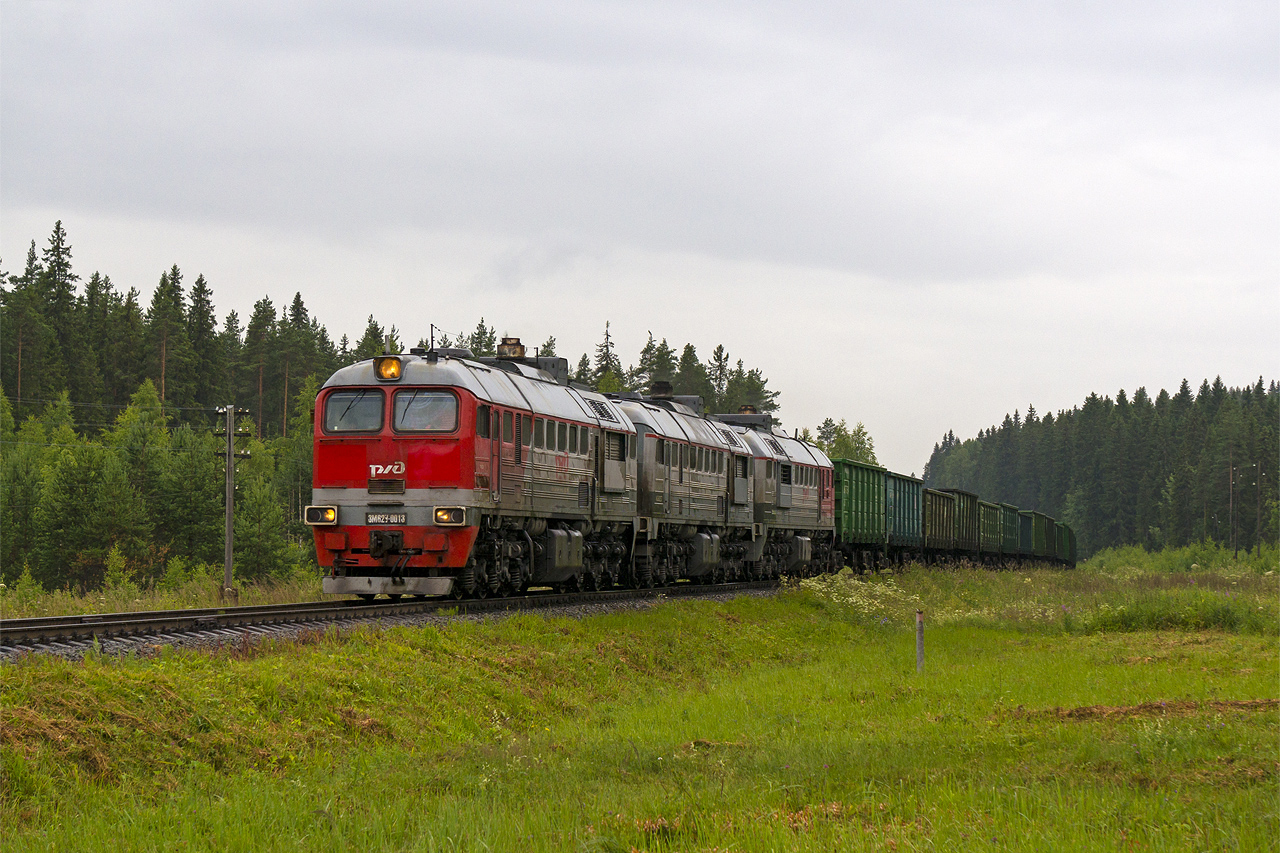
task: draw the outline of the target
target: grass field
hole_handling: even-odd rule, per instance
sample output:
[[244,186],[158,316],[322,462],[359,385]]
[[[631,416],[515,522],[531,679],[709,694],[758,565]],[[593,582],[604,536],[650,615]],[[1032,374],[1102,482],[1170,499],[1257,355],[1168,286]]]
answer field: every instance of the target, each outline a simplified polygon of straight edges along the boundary
[[[526,616],[438,629],[363,631],[209,654],[161,652],[146,659],[65,661],[31,658],[0,669],[0,816],[7,850],[699,850],[1269,850],[1280,837],[1280,594],[1266,564],[1170,570],[1134,558],[1068,572],[916,571],[867,579],[841,576],[766,598],[664,604],[650,611],[573,620]],[[926,612],[926,669],[915,672],[915,609]]]

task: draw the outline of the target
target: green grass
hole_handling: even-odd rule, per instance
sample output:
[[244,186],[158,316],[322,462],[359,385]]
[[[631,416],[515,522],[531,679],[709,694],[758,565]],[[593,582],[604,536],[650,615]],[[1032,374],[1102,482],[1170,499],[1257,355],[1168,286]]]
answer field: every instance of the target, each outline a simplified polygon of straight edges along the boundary
[[[169,652],[150,659],[26,660],[0,670],[0,811],[6,850],[736,850],[1275,850],[1280,736],[1275,633],[1241,628],[1083,631],[1037,616],[1037,607],[1081,607],[1081,617],[1110,596],[1182,593],[1153,581],[1130,588],[1093,569],[1069,573],[914,572],[864,585],[787,591],[775,598],[667,604],[653,610],[573,621],[528,615],[436,629],[368,630],[217,654]],[[916,673],[913,616],[917,605],[927,610],[926,670]],[[1274,585],[1248,592],[1275,612]],[[1205,594],[1230,601],[1231,580]]]
[[[902,573],[857,575],[850,571],[803,581],[801,585],[866,625],[908,621],[921,608],[930,624],[960,624],[1012,628],[1024,631],[1082,633],[1149,630],[1220,630],[1276,636],[1280,629],[1280,580],[1271,562],[1232,561],[1230,552],[1219,548],[1214,556],[1212,545],[1152,555],[1138,548],[1104,552],[1075,570],[993,571],[972,567],[926,570],[914,565]],[[1197,556],[1205,557],[1204,567],[1194,561]]]
[[230,604],[255,605],[317,600],[322,598],[320,569],[301,567],[290,576],[253,582],[236,581],[237,598],[230,601],[222,599],[223,567],[219,565],[199,564],[186,568],[179,559],[170,562],[170,570],[153,584],[141,585],[129,580],[84,593],[67,590],[45,591],[31,576],[29,571],[0,585],[0,618],[17,618],[218,607]]

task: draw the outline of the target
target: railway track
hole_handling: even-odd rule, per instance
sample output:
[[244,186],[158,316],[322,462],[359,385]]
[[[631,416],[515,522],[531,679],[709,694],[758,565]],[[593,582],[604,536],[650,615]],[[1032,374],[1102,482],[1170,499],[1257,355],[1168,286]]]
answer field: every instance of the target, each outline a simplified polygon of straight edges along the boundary
[[628,589],[573,593],[537,592],[522,596],[461,601],[442,599],[364,602],[357,600],[318,601],[286,604],[9,619],[0,620],[0,659],[10,659],[26,653],[47,653],[76,656],[96,646],[106,652],[123,652],[162,645],[178,645],[190,641],[218,644],[233,643],[294,630],[379,621],[448,612],[462,616],[515,611],[536,610],[587,604],[606,604],[663,597],[688,598],[776,588],[776,580],[712,585],[681,583],[672,586],[640,590]]

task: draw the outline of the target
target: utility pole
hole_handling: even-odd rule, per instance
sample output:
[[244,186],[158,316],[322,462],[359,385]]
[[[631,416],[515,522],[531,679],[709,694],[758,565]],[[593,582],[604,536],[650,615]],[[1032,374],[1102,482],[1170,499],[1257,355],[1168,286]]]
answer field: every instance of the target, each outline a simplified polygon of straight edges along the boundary
[[235,437],[246,437],[252,434],[249,430],[238,430],[235,421],[237,415],[250,415],[248,410],[229,405],[218,409],[219,414],[224,414],[226,419],[221,431],[215,430],[214,435],[226,435],[226,448],[218,454],[224,457],[226,464],[225,487],[225,504],[224,579],[221,594],[222,599],[234,598],[236,594],[233,584],[234,491],[235,459],[250,457],[248,452],[237,452],[235,448]]

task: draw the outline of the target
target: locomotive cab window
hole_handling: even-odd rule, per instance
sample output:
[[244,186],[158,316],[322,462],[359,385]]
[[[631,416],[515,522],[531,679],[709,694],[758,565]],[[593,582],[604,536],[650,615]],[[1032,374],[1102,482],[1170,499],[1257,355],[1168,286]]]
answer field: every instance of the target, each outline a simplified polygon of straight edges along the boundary
[[505,443],[511,443],[513,440],[513,422],[512,411],[504,411],[502,419],[502,441]]
[[538,418],[534,420],[533,440],[535,448],[544,448],[544,435],[545,423],[543,419]]
[[569,439],[568,448],[570,453],[577,454],[578,452],[578,437],[579,429],[577,425],[570,425],[569,430]]
[[455,395],[446,391],[429,391],[416,389],[397,391],[394,396],[393,429],[398,432],[452,432],[458,427],[458,401]]
[[558,437],[557,448],[559,452],[563,452],[567,451],[568,445],[567,441],[568,429],[567,425],[563,423],[559,423],[557,426],[557,435]]
[[490,407],[487,405],[478,405],[476,411],[476,418],[475,433],[477,437],[488,439],[490,436]]
[[383,422],[384,397],[382,391],[377,389],[356,389],[348,391],[337,391],[330,394],[325,402],[324,421],[324,430],[329,433],[377,432],[382,428]]
[[655,463],[659,465],[665,464],[664,459],[664,451],[665,443],[663,439],[657,439],[655,443]]
[[526,447],[530,445],[532,438],[532,432],[531,425],[532,421],[531,416],[525,415],[521,415],[521,443]]

